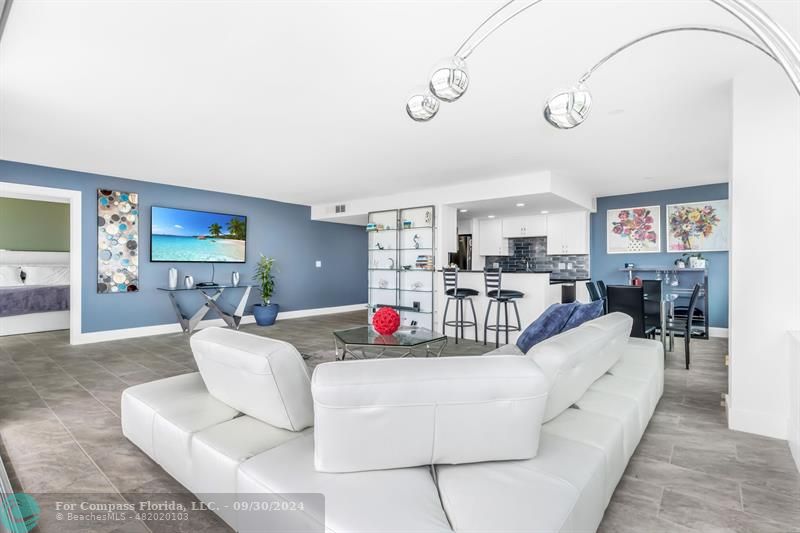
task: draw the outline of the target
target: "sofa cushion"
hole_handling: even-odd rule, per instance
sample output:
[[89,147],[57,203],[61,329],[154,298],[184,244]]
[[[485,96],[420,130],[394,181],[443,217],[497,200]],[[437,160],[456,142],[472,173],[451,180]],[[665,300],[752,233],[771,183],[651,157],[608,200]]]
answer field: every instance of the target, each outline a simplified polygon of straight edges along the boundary
[[313,410],[308,369],[299,352],[289,343],[222,328],[208,328],[193,335],[190,342],[199,370],[210,393],[219,400],[252,417],[277,427],[295,431],[301,430],[313,424]]
[[345,472],[396,468],[443,463],[453,464],[483,461],[531,458],[536,455],[539,432],[549,384],[536,364],[528,358],[516,356],[458,357],[363,360],[327,363],[317,366],[312,381],[312,389],[315,405],[315,463],[318,470],[326,472]]
[[238,469],[241,463],[258,454],[304,434],[275,427],[248,416],[244,415],[208,428],[194,434],[191,447],[192,477],[191,490],[203,500],[215,502],[214,511],[233,528],[237,530],[236,513],[236,486]]
[[624,449],[623,427],[617,420],[601,415],[571,408],[566,410],[553,420],[543,426],[543,433],[560,437],[594,447],[603,453],[605,471],[604,506],[608,504],[616,486],[623,474],[627,464]]
[[602,451],[593,446],[554,435],[542,434],[538,457],[529,460],[453,465],[436,465],[437,479],[443,505],[455,532],[518,532],[595,531],[601,521],[605,507],[605,457]]
[[587,303],[580,303],[576,302],[577,304],[564,325],[561,330],[563,332],[579,326],[582,324],[602,316],[604,309],[603,300],[598,300]]
[[132,386],[123,391],[121,399],[121,423],[123,434],[149,456],[155,459],[155,454],[153,437],[156,415],[164,411],[179,412],[184,410],[195,411],[209,411],[212,416],[206,427],[222,421],[229,420],[238,414],[235,410],[212,397],[207,390],[199,373],[189,373]]
[[576,301],[571,303],[563,304],[555,303],[550,306],[532,323],[521,333],[516,342],[517,347],[524,353],[528,351],[535,345],[561,332],[573,312],[578,304]]
[[[314,466],[314,440],[312,435],[306,434],[245,461],[239,469],[237,484],[239,494],[274,493],[278,494],[321,493],[324,497],[324,505],[314,499],[293,515],[294,523],[285,526],[286,531],[321,531],[323,526],[329,532],[382,532],[427,533],[452,532],[441,505],[436,486],[427,467],[338,474],[318,472]],[[354,439],[353,444],[358,447],[362,445]],[[240,524],[247,519],[240,516]]]
[[545,415],[545,421],[552,419],[575,403],[595,381],[608,371],[620,359],[632,326],[632,318],[622,313],[611,313],[539,343],[528,352],[525,357],[533,359],[546,375],[551,384]]
[[624,452],[626,461],[630,459],[639,443],[645,428],[641,425],[640,409],[644,408],[628,397],[595,391],[590,389],[574,405],[581,411],[616,419],[622,427],[623,433]]

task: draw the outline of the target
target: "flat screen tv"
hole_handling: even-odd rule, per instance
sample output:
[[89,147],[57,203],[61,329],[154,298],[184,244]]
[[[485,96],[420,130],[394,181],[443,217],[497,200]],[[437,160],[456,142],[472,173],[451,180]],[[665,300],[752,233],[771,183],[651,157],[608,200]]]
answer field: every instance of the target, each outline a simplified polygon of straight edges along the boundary
[[151,240],[150,253],[152,262],[194,262],[223,263],[244,263],[246,259],[246,244],[247,220],[245,216],[153,206],[151,210]]

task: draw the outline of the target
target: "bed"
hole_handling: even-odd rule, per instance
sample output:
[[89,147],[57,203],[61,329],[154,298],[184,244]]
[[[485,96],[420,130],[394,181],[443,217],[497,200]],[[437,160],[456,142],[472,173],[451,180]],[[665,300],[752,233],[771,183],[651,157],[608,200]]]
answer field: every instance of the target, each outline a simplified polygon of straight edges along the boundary
[[69,252],[34,252],[0,251],[0,336],[65,329],[69,329],[70,288],[69,283]]

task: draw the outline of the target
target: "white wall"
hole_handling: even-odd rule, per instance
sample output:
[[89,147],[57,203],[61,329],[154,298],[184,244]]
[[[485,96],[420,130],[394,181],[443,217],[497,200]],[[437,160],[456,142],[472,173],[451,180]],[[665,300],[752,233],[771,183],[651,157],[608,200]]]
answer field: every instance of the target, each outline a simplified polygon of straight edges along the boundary
[[800,472],[800,330],[792,333],[793,343],[790,353],[790,363],[789,368],[790,384],[789,388],[790,396],[790,410],[789,433],[788,439],[791,451],[798,469]]
[[732,215],[730,265],[730,352],[729,425],[733,429],[786,439],[788,435],[790,330],[800,330],[800,100],[781,70],[771,62],[765,60],[763,65],[735,78],[733,85],[732,170],[730,198]]

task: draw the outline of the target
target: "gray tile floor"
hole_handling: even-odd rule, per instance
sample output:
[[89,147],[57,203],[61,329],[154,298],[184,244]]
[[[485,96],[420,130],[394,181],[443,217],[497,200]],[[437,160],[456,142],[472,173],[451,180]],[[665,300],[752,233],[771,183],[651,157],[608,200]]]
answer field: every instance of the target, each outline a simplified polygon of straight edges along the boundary
[[[115,502],[128,493],[182,493],[189,498],[182,487],[122,436],[119,421],[121,393],[127,386],[196,370],[186,337],[181,333],[81,346],[69,346],[66,332],[52,332],[0,338],[0,451],[16,489],[34,493],[85,492],[102,493]],[[615,494],[600,529],[605,532],[700,531],[800,532],[800,479],[785,442],[727,430],[719,396],[727,388],[727,372],[723,362],[728,344],[720,338],[707,341],[693,341],[693,365],[690,371],[683,370],[681,345],[668,358],[664,396]],[[314,353],[316,359],[333,349],[331,331],[365,323],[363,312],[282,321],[269,328],[245,326],[243,330],[290,341],[303,353]],[[226,531],[227,527],[211,514],[179,530]],[[494,347],[470,342],[454,345],[451,339],[445,354],[480,354]],[[98,531],[162,531],[161,523],[133,522],[122,527],[98,527]],[[41,524],[44,531],[68,531],[64,524]]]

